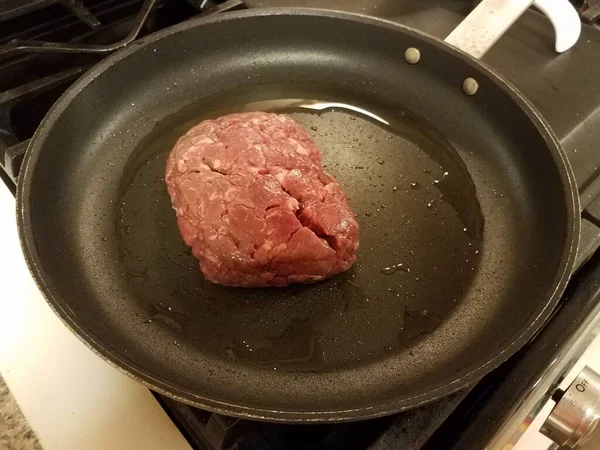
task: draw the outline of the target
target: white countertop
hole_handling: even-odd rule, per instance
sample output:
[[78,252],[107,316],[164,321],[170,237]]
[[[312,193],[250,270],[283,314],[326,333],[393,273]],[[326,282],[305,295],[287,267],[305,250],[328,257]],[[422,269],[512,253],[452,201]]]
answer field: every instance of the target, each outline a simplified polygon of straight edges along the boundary
[[156,449],[189,450],[190,446],[154,398],[149,390],[111,367],[79,341],[62,323],[49,307],[35,285],[23,259],[17,234],[14,198],[0,181],[0,372],[45,450],[107,450]]

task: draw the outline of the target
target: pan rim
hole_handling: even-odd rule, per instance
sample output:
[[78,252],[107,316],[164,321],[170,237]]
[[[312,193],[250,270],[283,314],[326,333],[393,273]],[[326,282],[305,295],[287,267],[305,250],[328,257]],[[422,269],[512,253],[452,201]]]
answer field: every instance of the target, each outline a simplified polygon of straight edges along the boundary
[[[19,239],[29,271],[50,307],[68,328],[91,350],[118,370],[155,391],[179,401],[203,409],[231,416],[270,422],[344,422],[385,416],[420,406],[469,386],[505,361],[536,333],[554,309],[563,293],[572,273],[576,258],[580,227],[580,201],[573,172],[565,153],[549,125],[533,105],[513,85],[482,62],[434,37],[412,28],[387,20],[358,14],[318,9],[300,8],[267,8],[242,10],[192,19],[148,36],[109,56],[94,66],[68,88],[47,114],[33,136],[25,156],[18,184],[16,202]],[[509,96],[527,115],[542,136],[560,171],[565,193],[565,204],[568,208],[567,227],[563,253],[553,281],[554,289],[536,318],[501,351],[471,371],[446,383],[421,392],[411,397],[398,397],[383,403],[343,410],[307,411],[280,410],[245,406],[201,395],[174,383],[159,379],[100,340],[92,330],[81,326],[67,304],[56,291],[36,249],[30,206],[31,179],[49,133],[63,112],[84,88],[114,64],[160,40],[206,24],[255,17],[279,15],[288,16],[315,16],[352,21],[385,28],[404,33],[444,49],[485,75]]]

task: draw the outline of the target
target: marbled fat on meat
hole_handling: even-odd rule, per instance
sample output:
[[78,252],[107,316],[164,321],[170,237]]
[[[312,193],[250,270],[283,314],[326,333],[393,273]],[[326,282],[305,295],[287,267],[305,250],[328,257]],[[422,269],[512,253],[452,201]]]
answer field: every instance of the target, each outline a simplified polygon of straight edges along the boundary
[[270,113],[254,112],[228,115],[215,120],[207,120],[195,126],[179,139],[168,158],[166,169],[166,182],[182,237],[200,262],[200,269],[208,280],[225,285],[250,287],[267,286],[283,286],[293,283],[308,283],[324,279],[346,270],[354,263],[359,245],[359,231],[356,219],[339,184],[322,167],[320,153],[311,136],[289,116]]

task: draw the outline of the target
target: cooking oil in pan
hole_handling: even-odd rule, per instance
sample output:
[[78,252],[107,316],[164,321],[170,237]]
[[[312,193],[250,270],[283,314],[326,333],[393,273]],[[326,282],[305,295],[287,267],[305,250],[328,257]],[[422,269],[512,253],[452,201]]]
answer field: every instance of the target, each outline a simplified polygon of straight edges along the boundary
[[[159,123],[131,154],[124,169],[116,225],[123,271],[129,278],[133,297],[147,302],[149,316],[156,313],[155,304],[174,305],[189,312],[173,331],[181,345],[193,345],[201,352],[247,364],[257,364],[269,370],[325,371],[364,363],[396,353],[413,355],[418,343],[434,331],[460,301],[476,273],[484,224],[473,182],[456,149],[430,125],[384,100],[323,86],[281,85],[242,88],[198,102]],[[346,273],[320,283],[279,288],[244,289],[219,286],[203,280],[197,262],[181,240],[163,178],[166,159],[177,138],[199,121],[234,112],[258,110],[290,114],[313,135],[322,152],[325,169],[336,177],[347,194],[360,226],[361,244],[356,264]],[[153,321],[147,326],[161,326],[160,321]]]

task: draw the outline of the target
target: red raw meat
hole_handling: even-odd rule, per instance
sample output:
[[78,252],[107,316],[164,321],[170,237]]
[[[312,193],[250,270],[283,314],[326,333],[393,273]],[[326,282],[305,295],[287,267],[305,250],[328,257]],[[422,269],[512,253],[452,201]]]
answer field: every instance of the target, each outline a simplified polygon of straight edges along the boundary
[[309,283],[325,279],[348,269],[356,259],[355,253],[359,246],[358,224],[348,204],[346,196],[334,178],[322,169],[320,153],[311,136],[289,116],[270,113],[253,112],[229,115],[199,123],[178,140],[167,161],[166,182],[183,239],[200,261],[200,269],[208,280],[225,285],[250,287],[267,286],[283,286],[293,283]]

